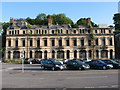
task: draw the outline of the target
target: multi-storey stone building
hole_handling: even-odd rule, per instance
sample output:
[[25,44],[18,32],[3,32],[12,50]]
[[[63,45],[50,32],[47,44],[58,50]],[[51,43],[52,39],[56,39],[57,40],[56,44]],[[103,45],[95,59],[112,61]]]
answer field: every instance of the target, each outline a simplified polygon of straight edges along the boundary
[[[70,58],[68,59],[79,58],[90,58],[88,59],[95,58],[109,58],[113,59],[115,57],[114,42],[114,33],[113,35],[114,28],[110,27],[94,27],[93,29],[93,33],[95,36],[94,43],[94,47],[91,43],[90,34],[89,28],[84,26],[79,26],[79,28],[71,28],[71,26],[69,25],[52,25],[52,20],[50,17],[48,20],[48,25],[46,26],[37,26],[33,25],[31,26],[28,24],[23,20],[21,21],[15,20],[12,18],[11,17],[9,29],[7,29],[6,44],[6,59],[20,59],[20,58],[22,54],[21,52],[24,51],[24,54],[25,58],[35,58],[39,59],[50,58],[61,59],[65,59]],[[90,22],[90,18],[88,18],[88,25]]]
[[120,33],[116,35],[115,36],[115,43],[116,41],[115,46],[115,53],[116,59],[120,59]]

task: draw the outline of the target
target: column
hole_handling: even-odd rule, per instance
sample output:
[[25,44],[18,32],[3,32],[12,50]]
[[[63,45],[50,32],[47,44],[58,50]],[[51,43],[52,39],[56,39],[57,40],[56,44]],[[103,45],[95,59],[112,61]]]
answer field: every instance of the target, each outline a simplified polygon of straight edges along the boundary
[[66,46],[66,42],[65,38],[62,38],[62,46]]
[[73,59],[74,57],[74,51],[72,50],[70,50],[70,59]]
[[99,50],[99,57],[101,60],[101,50]]
[[33,50],[32,53],[32,58],[35,58],[35,50]]
[[37,47],[37,38],[33,38],[33,47]]
[[[11,53],[11,60],[13,60],[13,55],[14,55],[12,50]],[[7,53],[8,53],[8,52],[7,51]]]
[[80,46],[80,40],[81,39],[77,38],[77,46]]
[[70,43],[70,47],[73,47],[73,39],[71,38],[69,39]]
[[108,49],[108,59],[110,59],[110,51]]
[[42,59],[44,59],[44,51],[42,51]]
[[64,51],[64,59],[67,59],[66,53],[67,54],[65,50]]
[[79,60],[79,51],[77,49],[77,57]]

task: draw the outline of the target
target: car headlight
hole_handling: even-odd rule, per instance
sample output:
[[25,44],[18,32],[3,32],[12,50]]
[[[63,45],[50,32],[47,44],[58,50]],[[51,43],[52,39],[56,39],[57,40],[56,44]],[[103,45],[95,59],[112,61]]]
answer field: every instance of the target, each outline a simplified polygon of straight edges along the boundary
[[112,69],[113,67],[113,65],[109,64],[107,66],[111,67]]
[[57,67],[59,67],[59,65],[54,65]]
[[83,65],[81,66],[85,67],[87,66]]

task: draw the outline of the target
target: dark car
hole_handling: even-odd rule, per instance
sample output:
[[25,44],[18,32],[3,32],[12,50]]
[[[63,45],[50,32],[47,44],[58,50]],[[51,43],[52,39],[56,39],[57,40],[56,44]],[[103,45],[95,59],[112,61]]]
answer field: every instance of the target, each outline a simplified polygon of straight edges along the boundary
[[25,64],[30,64],[31,61],[33,65],[34,64],[37,63],[36,59],[32,58],[26,58],[24,61]]
[[63,70],[64,69],[64,65],[59,62],[58,60],[52,59],[45,59],[41,61],[41,68],[46,69],[47,68],[48,69],[52,69],[53,71],[56,70]]
[[101,70],[111,69],[113,66],[109,64],[104,63],[102,60],[93,60],[89,62],[87,62],[85,63],[89,64],[91,69],[103,69]]
[[120,69],[120,64],[115,61],[111,60],[104,60],[102,61],[108,64],[112,64],[114,69]]
[[82,62],[83,61],[75,60],[69,60],[67,63],[66,67],[68,68],[66,69],[75,69],[82,70],[89,69],[91,67],[89,65]]

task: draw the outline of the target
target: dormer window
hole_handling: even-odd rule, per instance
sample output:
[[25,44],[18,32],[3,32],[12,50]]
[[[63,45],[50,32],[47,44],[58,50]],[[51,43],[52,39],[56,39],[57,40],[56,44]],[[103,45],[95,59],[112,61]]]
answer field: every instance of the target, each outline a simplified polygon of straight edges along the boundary
[[72,31],[75,33],[73,34],[76,34],[76,30]]
[[9,35],[11,35],[11,31],[9,31]]
[[95,30],[95,33],[97,33],[97,30]]
[[23,34],[25,34],[25,31],[23,31]]
[[66,30],[66,34],[68,34],[68,30]]
[[54,30],[52,30],[52,34],[54,34]]

